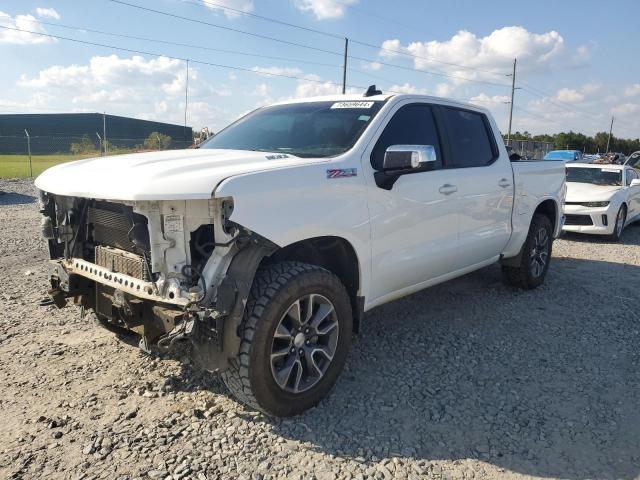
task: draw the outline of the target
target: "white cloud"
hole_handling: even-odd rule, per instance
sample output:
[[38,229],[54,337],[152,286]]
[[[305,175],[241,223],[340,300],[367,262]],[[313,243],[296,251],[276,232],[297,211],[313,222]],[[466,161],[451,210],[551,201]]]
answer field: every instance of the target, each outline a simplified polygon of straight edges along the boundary
[[385,49],[402,51],[415,55],[414,64],[416,68],[424,69],[437,66],[450,72],[463,73],[465,77],[479,74],[451,65],[446,65],[441,62],[500,72],[507,71],[516,57],[523,69],[533,70],[547,63],[563,49],[564,39],[557,31],[551,31],[540,34],[530,32],[521,26],[509,26],[495,30],[487,36],[479,37],[469,31],[461,30],[448,40],[444,41],[413,42],[403,47],[398,39],[384,41],[379,54],[384,57],[390,57],[398,55]]
[[640,112],[640,104],[632,103],[624,103],[613,108],[612,113],[620,115],[633,114]]
[[580,45],[576,50],[572,57],[571,62],[572,66],[577,67],[587,65],[590,59],[591,55],[589,47],[585,45]]
[[[123,58],[116,55],[92,57],[86,65],[73,64],[65,66],[55,65],[42,70],[32,77],[22,76],[18,82],[18,86],[31,90],[47,92],[56,98],[56,102],[67,106],[63,110],[71,108],[77,110],[106,111],[110,113],[169,122],[182,123],[184,112],[184,98],[186,82],[186,69],[183,61],[162,57],[156,57],[148,59],[138,56]],[[211,124],[211,119],[205,116],[207,111],[213,111],[213,107],[207,110],[206,104],[219,102],[219,96],[227,96],[232,93],[223,86],[216,87],[200,78],[199,71],[193,67],[189,69],[189,96],[188,119],[189,123],[197,126]]]
[[401,54],[397,52],[400,52],[406,50],[402,46],[400,40],[396,39],[389,39],[391,40],[386,40],[382,42],[381,47],[379,54],[385,58],[392,58]]
[[15,44],[24,45],[54,43],[56,39],[36,34],[39,33],[46,33],[46,31],[31,14],[23,15],[17,15],[13,17],[4,12],[0,11],[0,24],[7,27],[20,30],[27,30],[35,33],[30,33],[6,29],[0,29],[0,44]]
[[323,81],[318,75],[307,74],[309,75],[305,75],[306,80],[301,80],[299,81],[293,96],[295,98],[304,98],[317,96],[332,95],[339,94],[342,90],[341,86],[329,81]]
[[266,76],[300,76],[303,72],[299,68],[293,67],[279,67],[275,66],[269,67],[259,67],[257,66],[252,68],[253,71],[263,74]]
[[635,96],[640,95],[640,83],[636,83],[625,88],[624,95],[628,97],[632,97]]
[[248,13],[254,11],[254,5],[253,0],[217,0],[210,2],[207,0],[202,0],[203,5],[212,10],[221,12],[228,18],[232,19],[241,16],[241,12]]
[[436,96],[445,97],[449,97],[453,94],[455,90],[455,86],[451,84],[445,83],[439,83],[436,87]]
[[254,91],[253,90],[253,95],[254,95],[262,97],[268,97],[269,95],[269,87],[264,83],[257,85]]
[[469,100],[470,103],[478,104],[482,106],[487,107],[491,106],[494,107],[498,104],[504,104],[510,102],[510,97],[506,95],[496,95],[490,96],[484,93],[472,97]]
[[343,18],[349,6],[356,4],[359,0],[293,0],[293,4],[300,10],[304,12],[312,12],[315,17],[319,20]]
[[388,91],[397,93],[414,94],[426,95],[428,93],[426,88],[419,88],[407,82],[401,85],[393,85],[389,87]]
[[51,18],[57,20],[58,20],[62,17],[60,15],[55,9],[51,8],[45,8],[40,7],[36,8],[36,14],[40,17],[47,18]]
[[556,95],[556,99],[561,102],[572,103],[577,103],[583,101],[585,97],[583,94],[574,89],[563,88],[558,91]]
[[381,63],[377,62],[364,62],[362,65],[364,69],[368,70],[377,71],[381,69],[382,65]]

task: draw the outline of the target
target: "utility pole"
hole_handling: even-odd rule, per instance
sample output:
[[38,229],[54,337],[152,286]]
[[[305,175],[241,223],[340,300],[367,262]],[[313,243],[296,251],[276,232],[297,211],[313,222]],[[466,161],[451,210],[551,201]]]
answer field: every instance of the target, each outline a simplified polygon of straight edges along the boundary
[[347,72],[348,50],[348,39],[346,36],[345,38],[344,56],[343,67],[343,77],[342,92],[343,96],[346,92],[346,84]]
[[609,153],[610,144],[612,133],[612,129],[614,121],[614,117],[612,116],[611,120],[610,129],[609,133],[608,138],[606,149],[606,153]]
[[96,132],[96,135],[99,141],[99,145],[100,153],[101,156],[104,156],[102,141],[102,139],[98,132]]
[[511,96],[510,107],[509,122],[507,140],[507,146],[510,142],[511,133],[512,129],[512,122],[514,102],[515,85],[516,75],[516,69],[517,59],[514,59],[513,65],[512,82]]
[[[184,130],[185,142],[187,139],[187,116],[188,96],[189,74],[189,61],[187,58],[186,63],[186,76],[185,95],[185,99],[184,122]],[[193,141],[193,139],[190,140]]]
[[103,137],[102,135],[104,151],[104,156],[107,156],[107,145],[106,126],[106,114],[107,113],[103,112]]
[[28,152],[29,160],[30,178],[34,177],[33,176],[32,165],[32,158],[30,144],[30,136],[27,130],[25,128],[25,132],[27,139]]

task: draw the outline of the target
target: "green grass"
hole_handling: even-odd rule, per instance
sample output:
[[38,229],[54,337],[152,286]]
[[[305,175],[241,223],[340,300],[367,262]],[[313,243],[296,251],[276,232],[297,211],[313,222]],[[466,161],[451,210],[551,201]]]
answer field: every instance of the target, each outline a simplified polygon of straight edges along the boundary
[[[29,177],[30,173],[29,164],[29,159],[28,155],[0,155],[0,178],[22,178]],[[80,159],[86,156],[66,154],[55,154],[53,155],[33,155],[32,160],[33,176],[35,177],[48,168],[57,164]]]

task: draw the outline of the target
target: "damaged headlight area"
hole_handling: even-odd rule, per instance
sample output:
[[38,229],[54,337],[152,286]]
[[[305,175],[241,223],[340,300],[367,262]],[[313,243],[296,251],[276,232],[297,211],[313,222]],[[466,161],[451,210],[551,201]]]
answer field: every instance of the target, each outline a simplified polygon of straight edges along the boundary
[[[136,331],[141,337],[140,347],[149,353],[154,347],[164,352],[181,340],[192,340],[195,355],[205,369],[216,371],[224,370],[227,359],[238,353],[237,326],[242,313],[243,295],[260,259],[275,249],[274,245],[230,221],[234,206],[231,199],[120,202],[54,195],[40,191],[41,231],[48,243],[50,256],[50,295],[60,309],[70,301],[96,316],[104,325]],[[247,251],[257,249],[261,253],[248,265],[243,265],[242,257],[252,257]]]

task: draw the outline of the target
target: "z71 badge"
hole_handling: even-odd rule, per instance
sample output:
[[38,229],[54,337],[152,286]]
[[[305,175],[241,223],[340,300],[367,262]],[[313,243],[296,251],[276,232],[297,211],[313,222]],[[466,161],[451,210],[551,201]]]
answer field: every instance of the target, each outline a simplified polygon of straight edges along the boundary
[[348,168],[346,169],[331,169],[327,170],[327,178],[330,179],[342,178],[353,177],[357,176],[357,168]]

